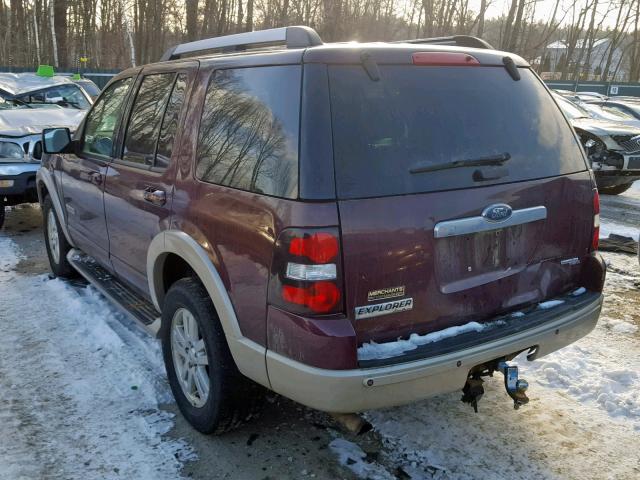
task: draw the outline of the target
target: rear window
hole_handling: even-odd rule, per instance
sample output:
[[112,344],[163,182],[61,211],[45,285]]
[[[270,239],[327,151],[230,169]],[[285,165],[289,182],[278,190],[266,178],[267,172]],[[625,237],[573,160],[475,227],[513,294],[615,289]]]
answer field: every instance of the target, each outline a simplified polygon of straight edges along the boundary
[[[535,179],[571,173],[587,168],[571,129],[539,80],[527,69],[520,69],[521,81],[514,81],[503,67],[461,67],[380,66],[381,80],[373,82],[361,66],[336,66],[329,66],[337,194],[341,198],[356,198],[449,190]],[[411,173],[458,161],[488,160],[493,158],[503,159],[502,163],[488,166],[469,166]]]

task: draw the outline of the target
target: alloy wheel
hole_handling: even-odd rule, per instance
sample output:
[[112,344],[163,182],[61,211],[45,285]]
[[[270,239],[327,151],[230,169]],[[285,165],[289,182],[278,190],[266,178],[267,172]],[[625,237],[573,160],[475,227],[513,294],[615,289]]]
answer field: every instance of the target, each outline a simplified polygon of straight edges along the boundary
[[210,384],[208,365],[208,356],[204,339],[201,334],[196,320],[193,314],[185,308],[179,308],[174,314],[171,326],[171,347],[173,362],[176,374],[184,395],[193,406],[199,408],[205,404],[209,396]]
[[50,251],[51,254],[55,263],[59,265],[60,259],[60,252],[59,235],[54,211],[52,209],[48,211],[47,220],[47,233]]

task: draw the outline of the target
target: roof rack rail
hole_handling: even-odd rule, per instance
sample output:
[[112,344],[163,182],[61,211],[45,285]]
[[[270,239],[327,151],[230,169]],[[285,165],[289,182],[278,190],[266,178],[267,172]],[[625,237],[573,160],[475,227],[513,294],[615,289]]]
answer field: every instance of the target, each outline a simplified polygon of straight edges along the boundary
[[282,43],[288,48],[303,48],[324,44],[315,30],[306,26],[291,26],[229,35],[204,39],[177,45],[168,49],[162,56],[160,61],[179,59],[182,55],[206,50],[221,49],[236,51],[244,50],[249,45],[254,45]]
[[493,50],[495,48],[486,41],[478,37],[463,35],[455,35],[453,36],[437,37],[406,40],[393,42],[394,43],[428,44],[460,46],[465,47],[474,48],[489,49]]

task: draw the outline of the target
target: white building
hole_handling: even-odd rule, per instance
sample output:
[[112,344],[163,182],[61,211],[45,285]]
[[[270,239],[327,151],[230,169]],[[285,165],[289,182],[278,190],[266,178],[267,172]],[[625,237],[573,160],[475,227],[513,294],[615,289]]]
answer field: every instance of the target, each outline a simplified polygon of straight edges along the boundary
[[[580,61],[582,65],[581,72],[585,80],[613,80],[622,81],[626,79],[628,75],[628,67],[622,58],[622,49],[618,47],[614,49],[609,70],[608,79],[602,79],[601,76],[606,64],[609,53],[611,40],[606,38],[594,41],[589,58],[587,58],[588,41],[584,39],[579,39],[569,61],[569,67],[568,72],[573,72],[575,68],[575,62]],[[567,46],[565,41],[557,41],[547,45],[541,61],[544,72],[558,72],[562,70],[562,65],[567,59]]]

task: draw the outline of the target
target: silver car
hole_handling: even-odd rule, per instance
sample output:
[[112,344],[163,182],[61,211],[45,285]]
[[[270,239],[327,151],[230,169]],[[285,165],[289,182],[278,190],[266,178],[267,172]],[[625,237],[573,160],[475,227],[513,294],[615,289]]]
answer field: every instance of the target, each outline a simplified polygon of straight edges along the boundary
[[579,137],[585,149],[595,175],[600,193],[616,195],[622,193],[630,188],[634,181],[640,179],[640,126],[634,122],[624,122],[614,121],[597,118],[588,110],[579,104],[573,102],[564,96],[554,94],[554,98],[571,123]]
[[61,76],[42,77],[32,73],[15,74],[11,73],[0,73],[0,228],[4,221],[5,206],[37,201],[35,179],[42,155],[41,136],[43,128],[58,127],[66,127],[74,131],[82,120],[92,101],[84,91],[69,79]]

